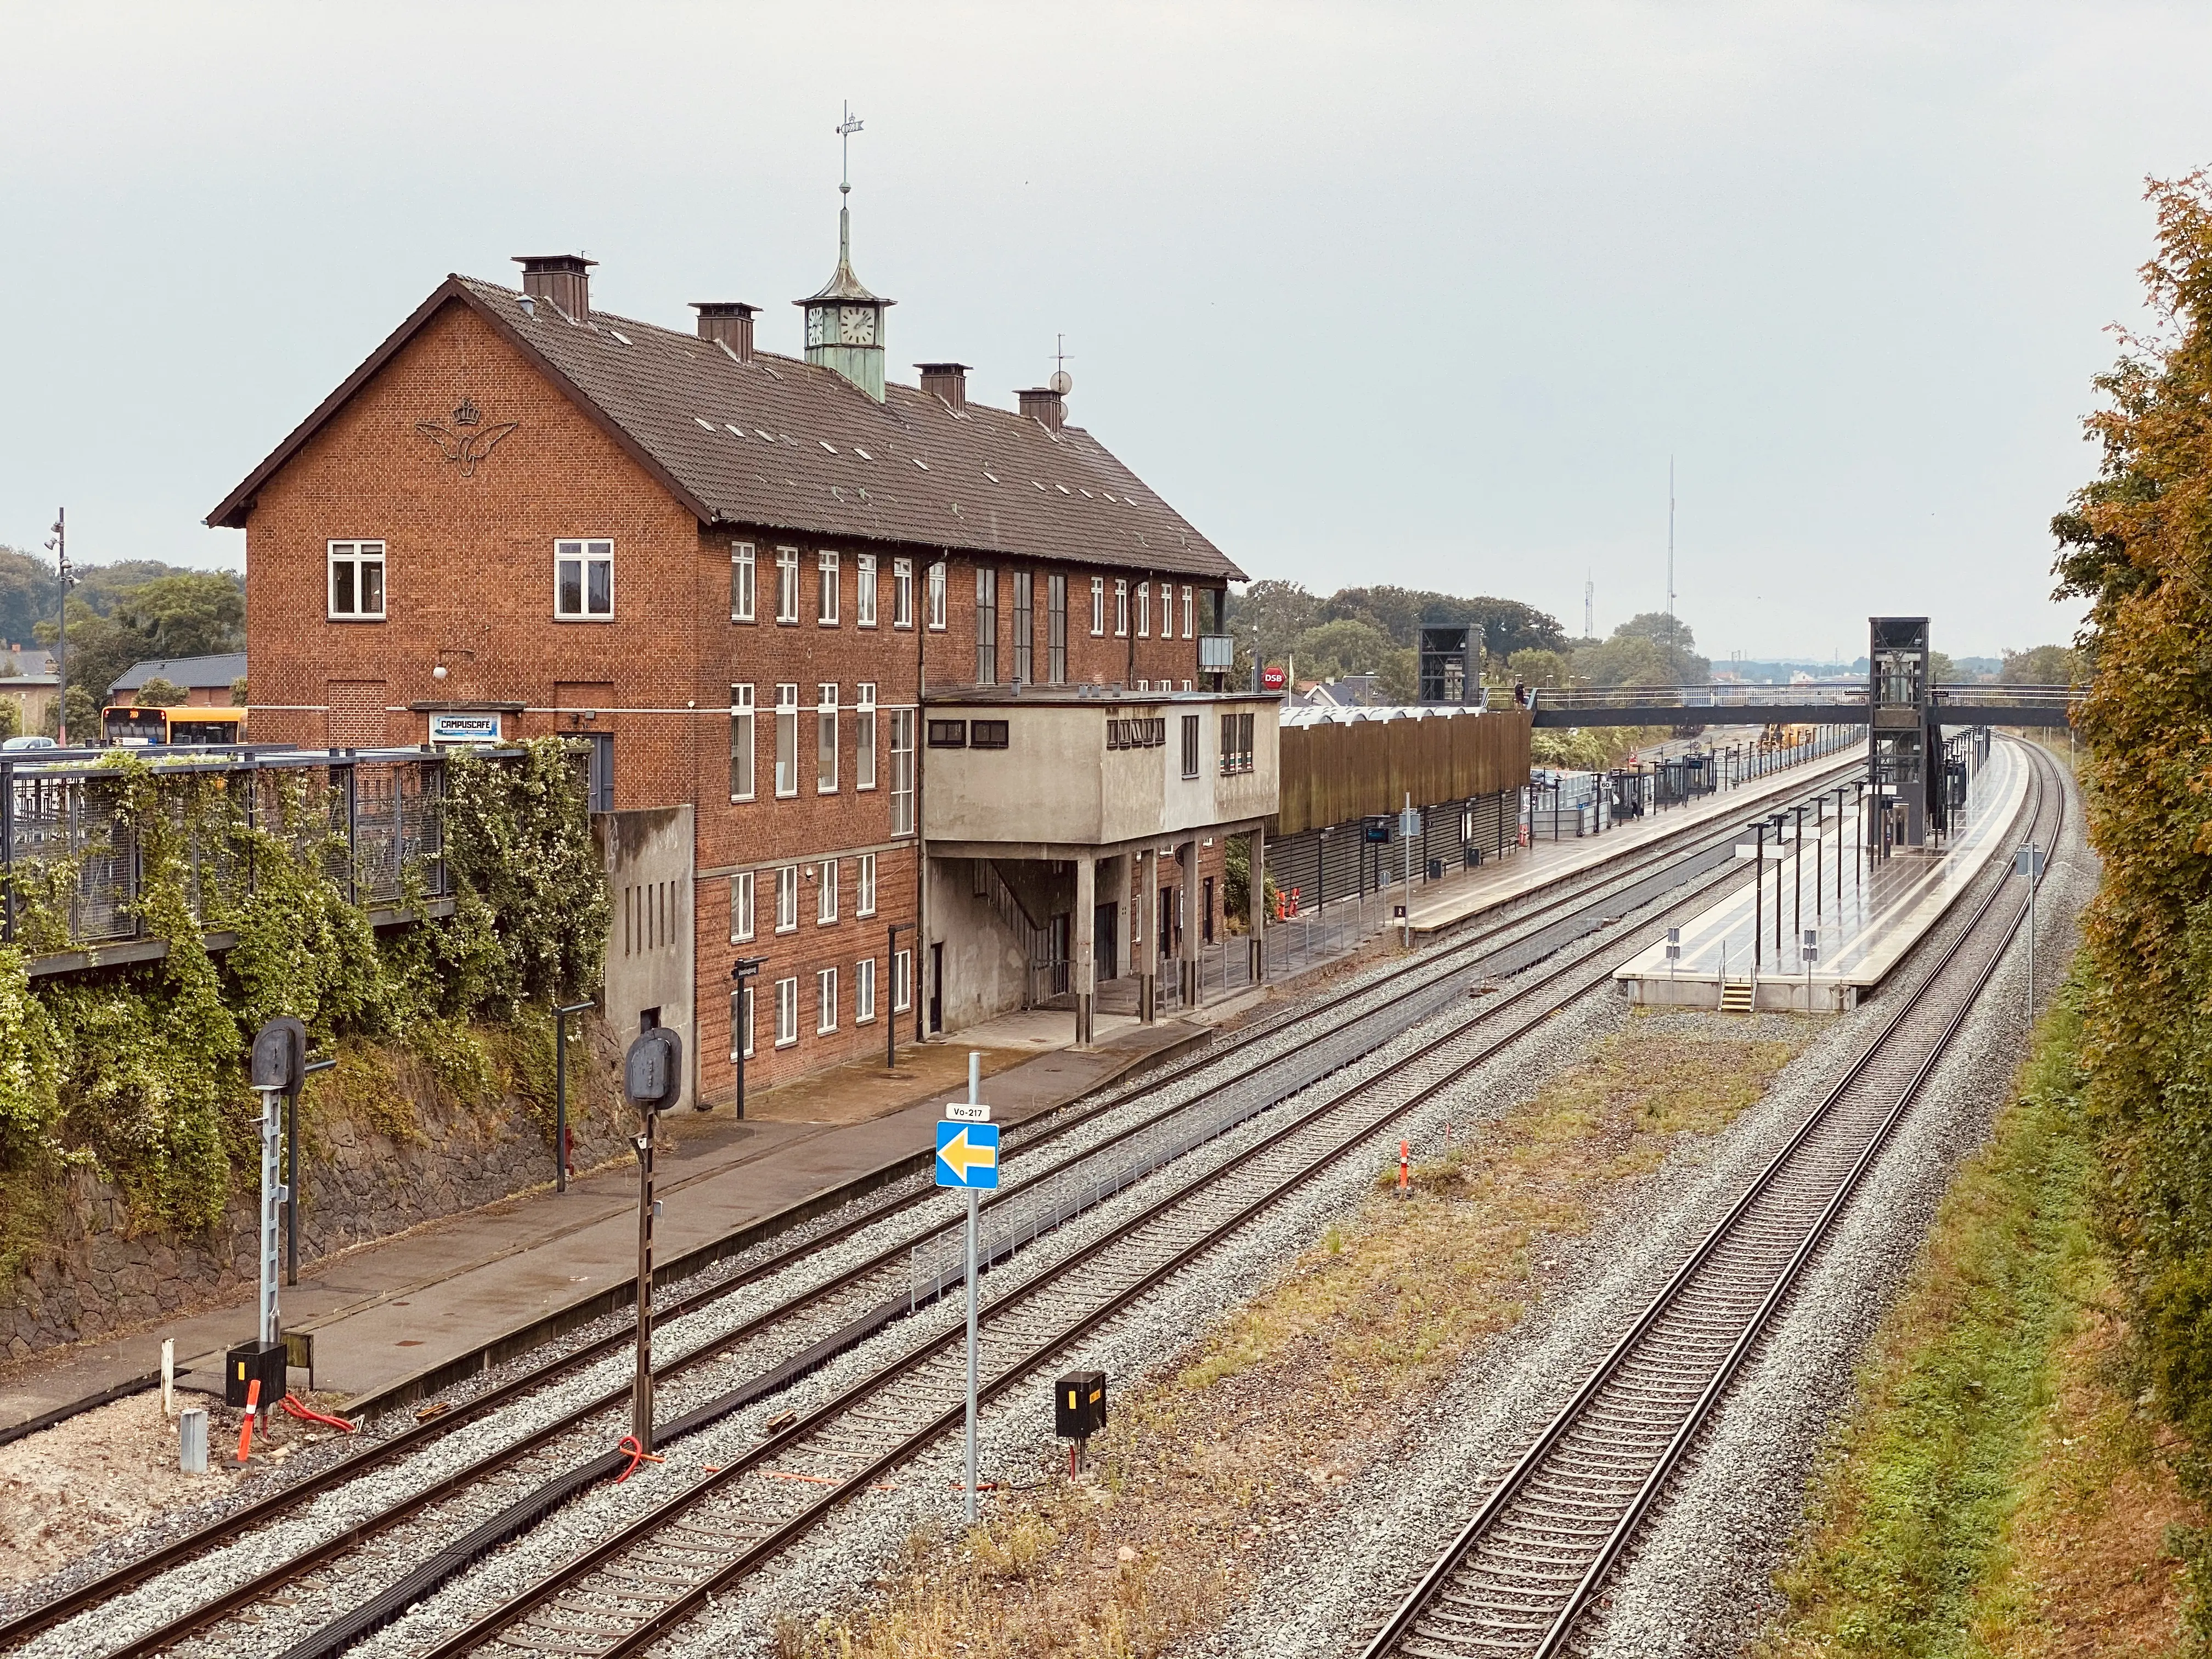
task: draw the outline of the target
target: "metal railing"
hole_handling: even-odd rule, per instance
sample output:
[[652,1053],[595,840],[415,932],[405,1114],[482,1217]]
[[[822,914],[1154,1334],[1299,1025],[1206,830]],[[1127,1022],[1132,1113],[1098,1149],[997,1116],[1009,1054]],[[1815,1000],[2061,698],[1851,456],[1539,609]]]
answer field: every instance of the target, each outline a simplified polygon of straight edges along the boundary
[[[193,746],[127,750],[153,771],[170,828],[184,833],[187,896],[203,924],[226,902],[241,902],[257,888],[252,848],[255,834],[278,836],[301,851],[323,847],[325,872],[352,902],[365,908],[397,902],[414,880],[425,898],[448,895],[444,852],[444,756],[420,750],[308,750]],[[40,874],[58,874],[45,896],[60,906],[61,940],[43,940],[48,949],[69,950],[127,942],[145,937],[141,901],[148,830],[126,811],[126,778],[113,766],[113,750],[50,749],[0,756],[0,937],[15,943]]]
[[[1531,707],[1562,711],[1632,709],[1650,707],[1657,714],[1686,708],[1711,708],[1719,714],[1739,710],[1754,718],[1762,708],[1800,708],[1816,706],[1863,709],[1868,702],[1868,686],[1861,678],[1848,684],[1820,683],[1784,684],[1723,683],[1696,686],[1623,685],[1615,687],[1540,688],[1531,692]],[[2052,708],[2080,702],[2082,688],[1944,682],[1929,688],[1930,702]]]

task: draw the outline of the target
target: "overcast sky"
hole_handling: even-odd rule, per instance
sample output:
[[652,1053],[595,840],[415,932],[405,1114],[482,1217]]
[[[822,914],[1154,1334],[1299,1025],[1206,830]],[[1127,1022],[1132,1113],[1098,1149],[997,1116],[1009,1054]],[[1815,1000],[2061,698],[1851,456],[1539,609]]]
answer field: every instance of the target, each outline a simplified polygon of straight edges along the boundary
[[1709,653],[1857,655],[1868,613],[1930,613],[1939,648],[1970,655],[2066,636],[2074,613],[2050,604],[2048,519],[2094,462],[2078,427],[2116,321],[2133,321],[2150,223],[2141,181],[2212,161],[2212,8],[1935,4],[1099,5],[398,3],[106,7],[0,1],[0,542],[31,549],[66,501],[76,556],[240,567],[245,538],[201,517],[450,270],[510,282],[514,253],[587,250],[596,307],[688,328],[692,299],[763,303],[765,348],[799,349],[795,309],[834,264],[840,100],[866,122],[853,146],[855,267],[890,297],[891,362],[959,357],[985,401],[1042,380],[1063,331],[1076,384],[1071,411],[1256,577],[1415,586],[1526,599],[1579,631],[1587,574],[1600,629],[1664,603],[1668,458],[1678,466],[1677,607]]

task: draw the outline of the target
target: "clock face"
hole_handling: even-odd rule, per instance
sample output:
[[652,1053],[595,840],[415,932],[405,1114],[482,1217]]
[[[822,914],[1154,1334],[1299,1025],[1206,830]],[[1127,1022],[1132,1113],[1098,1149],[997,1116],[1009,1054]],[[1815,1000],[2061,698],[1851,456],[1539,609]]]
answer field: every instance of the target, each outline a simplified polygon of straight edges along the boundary
[[811,347],[828,343],[830,337],[832,313],[830,308],[825,307],[810,307],[806,314],[806,342]]
[[857,345],[871,345],[875,343],[875,313],[872,307],[860,306],[847,306],[841,308],[839,322],[841,343]]

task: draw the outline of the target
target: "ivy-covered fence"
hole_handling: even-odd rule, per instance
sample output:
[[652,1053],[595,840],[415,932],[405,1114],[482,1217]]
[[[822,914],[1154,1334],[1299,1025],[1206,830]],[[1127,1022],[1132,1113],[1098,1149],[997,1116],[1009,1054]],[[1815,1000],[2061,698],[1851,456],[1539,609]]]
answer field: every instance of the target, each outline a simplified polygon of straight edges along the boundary
[[[278,1013],[301,1018],[319,1048],[361,1038],[417,1052],[464,1096],[489,1097],[497,1079],[485,1033],[494,1027],[550,1048],[549,1003],[586,993],[598,982],[609,911],[576,754],[550,737],[489,754],[374,754],[158,759],[120,750],[93,761],[12,762],[3,777],[6,940],[0,942],[0,1273],[23,1258],[57,1172],[88,1165],[123,1190],[137,1224],[197,1228],[216,1223],[255,1147],[254,1111],[242,1064],[250,1032]],[[158,942],[160,951],[117,948],[118,941]]]

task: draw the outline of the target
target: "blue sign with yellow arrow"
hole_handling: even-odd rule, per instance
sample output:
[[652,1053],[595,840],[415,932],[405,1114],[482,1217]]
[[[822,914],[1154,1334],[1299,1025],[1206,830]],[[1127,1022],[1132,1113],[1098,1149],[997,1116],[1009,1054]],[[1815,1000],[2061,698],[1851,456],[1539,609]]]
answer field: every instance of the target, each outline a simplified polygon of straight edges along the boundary
[[939,1187],[989,1190],[998,1188],[999,1127],[995,1125],[941,1121],[936,1127],[936,1183]]

